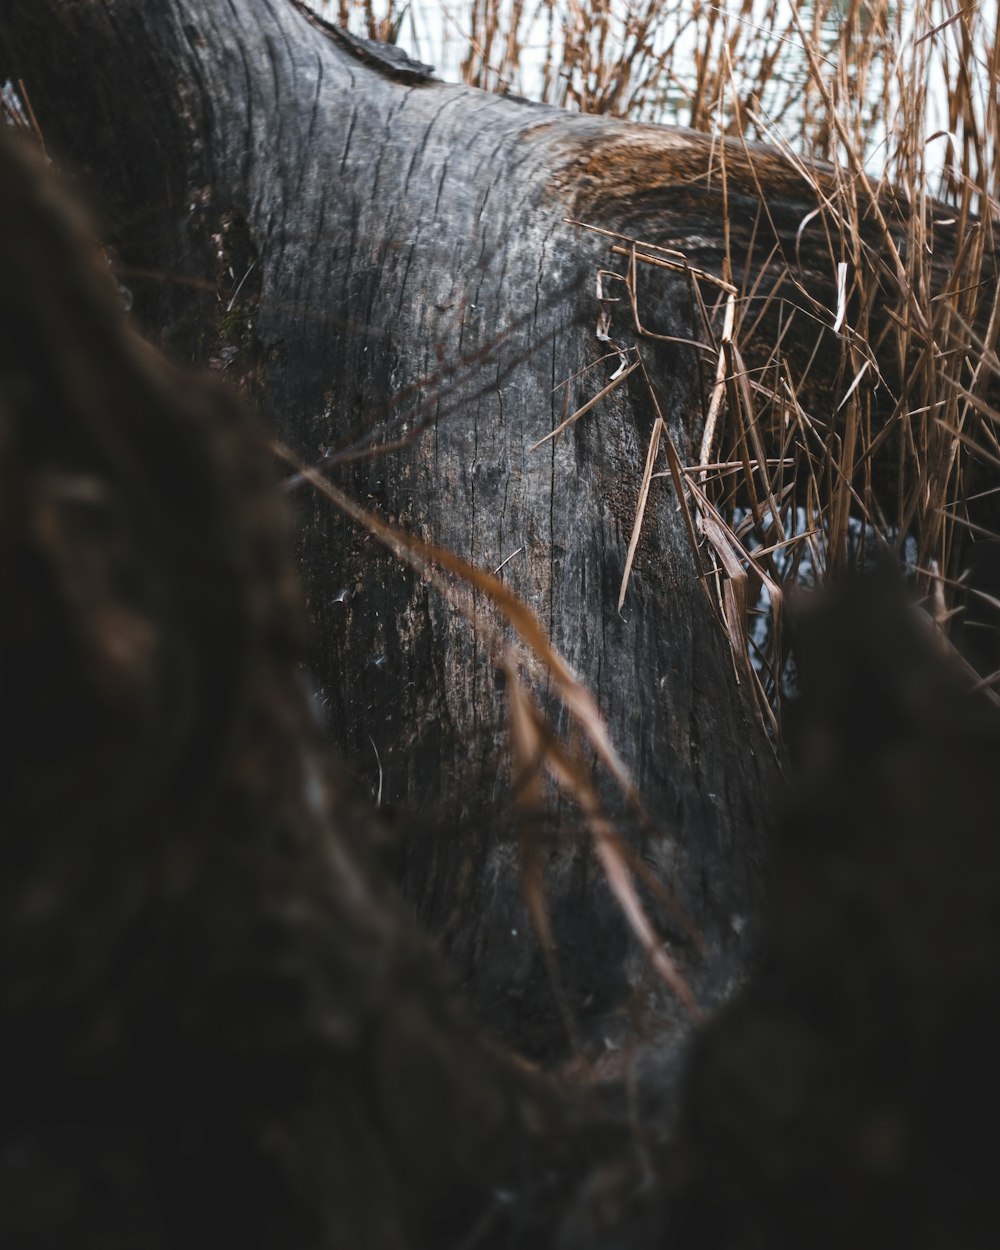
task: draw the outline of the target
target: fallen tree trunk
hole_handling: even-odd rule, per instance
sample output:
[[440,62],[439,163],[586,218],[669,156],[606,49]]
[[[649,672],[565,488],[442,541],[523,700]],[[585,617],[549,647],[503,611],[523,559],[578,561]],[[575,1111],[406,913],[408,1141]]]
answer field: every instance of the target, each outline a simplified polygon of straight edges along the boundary
[[[117,262],[142,324],[179,359],[222,366],[248,390],[281,440],[379,515],[492,571],[531,606],[598,704],[656,824],[633,844],[656,875],[677,891],[703,940],[702,956],[670,913],[657,917],[699,999],[711,1004],[741,973],[757,902],[773,759],[713,615],[669,484],[656,480],[623,612],[616,605],[654,412],[644,374],[638,370],[562,438],[534,445],[609,382],[608,343],[595,337],[597,270],[608,265],[608,239],[570,224],[570,218],[685,249],[692,263],[719,268],[723,251],[720,190],[710,182],[707,138],[565,114],[427,79],[420,71],[366,59],[290,4],[58,3],[8,5],[0,29],[0,67],[24,82],[51,151],[82,174],[103,208]],[[563,1029],[521,895],[505,762],[506,703],[487,636],[307,487],[298,490],[299,548],[310,622],[309,665],[332,740],[382,800],[416,815],[400,852],[404,886],[494,1027],[543,1052],[562,1045]],[[607,1035],[626,984],[655,985],[593,860],[572,845],[582,822],[565,802],[548,820],[551,909],[567,997]],[[702,352],[685,342],[645,341],[644,358],[677,447],[696,455],[703,401]],[[701,336],[686,275],[652,269],[644,277],[642,317],[661,334],[692,341]],[[753,173],[733,152],[730,194],[757,198],[755,179],[766,178],[772,213],[798,222],[800,187],[771,157]],[[625,304],[615,315],[612,338],[638,342]],[[658,994],[661,1014],[673,1014],[673,996]]]
[[[4,529],[0,667],[12,751],[2,790],[3,1106],[0,1211],[11,1241],[295,1245],[660,1244],[881,1244],[902,1228],[915,1244],[940,1245],[964,1217],[975,1238],[989,1224],[992,1160],[964,1142],[956,1109],[977,1101],[986,1128],[998,1102],[988,1037],[996,1012],[996,722],[957,688],[906,614],[859,599],[826,627],[833,635],[807,669],[806,787],[783,836],[761,974],[698,1041],[663,1191],[635,1189],[652,1162],[642,1142],[589,1122],[575,1134],[548,1090],[485,1043],[373,860],[374,817],[327,771],[296,668],[298,628],[281,522],[259,438],[225,395],[184,380],[124,329],[114,294],[54,207],[47,177],[1,151],[0,356]],[[537,472],[528,447],[533,395],[565,365],[590,363],[583,295],[602,254],[565,229],[561,214],[601,212],[622,231],[686,241],[692,258],[718,263],[722,245],[702,228],[713,194],[672,185],[706,163],[699,139],[567,118],[431,84],[398,62],[387,93],[383,73],[305,23],[277,43],[279,10],[204,5],[240,42],[179,25],[173,8],[87,4],[0,26],[0,66],[35,66],[33,99],[54,150],[75,151],[104,191],[141,315],[181,352],[229,365],[306,459],[316,454],[300,403],[331,381],[325,446],[401,439],[397,458],[325,458],[386,514],[477,554],[498,525],[486,467],[499,463],[520,526],[548,507],[547,565],[521,582],[583,672],[597,678],[606,709],[652,801],[671,804],[675,839],[645,831],[651,860],[678,884],[705,937],[705,957],[672,943],[704,999],[742,970],[741,918],[755,903],[764,749],[735,681],[676,516],[661,508],[633,579],[631,625],[610,613],[617,581],[583,603],[593,552],[615,551],[613,469],[632,474],[658,394],[679,448],[696,444],[697,368],[684,343],[649,348],[653,391],[621,387]],[[522,1005],[509,1033],[552,1010],[529,1000],[545,978],[493,940],[522,919],[506,819],[489,820],[497,792],[481,783],[502,728],[482,630],[476,648],[424,589],[309,501],[300,517],[318,679],[342,683],[330,731],[348,745],[377,724],[400,734],[382,786],[415,803],[428,776],[427,839],[407,850],[404,876],[425,915],[448,935],[458,968]],[[324,209],[304,151],[266,141],[256,122],[261,67],[312,88],[314,138],[333,103],[370,87],[339,151],[344,174],[374,116],[388,147],[410,113],[425,127],[408,169],[436,169],[435,205],[426,219],[403,195],[382,222],[338,183]],[[563,876],[556,917],[570,1004],[581,1015],[593,984],[611,1000],[634,961],[594,872]],[[83,66],[100,48],[109,84],[142,83],[155,106],[181,102],[150,161],[146,109],[126,125],[121,160],[103,143],[121,120],[101,82],[82,82],[80,119],[58,114],[66,35],[76,35]],[[444,334],[429,280],[467,252],[476,243],[475,296],[456,292],[458,355],[427,341],[424,383],[399,401],[397,368],[412,380],[413,326]],[[452,152],[483,152],[486,115],[436,150],[447,128],[422,92],[456,109],[473,102],[496,123],[482,192],[450,170]],[[660,328],[684,339],[684,290],[669,276],[646,290]],[[293,169],[313,236],[292,232],[286,170],[274,204],[264,156]],[[527,282],[529,316],[475,318],[485,292],[501,316],[508,273]],[[794,227],[801,207],[774,166],[772,213]],[[396,692],[363,688],[407,655],[416,667]],[[401,164],[379,150],[377,186],[406,187]],[[418,267],[424,219],[454,230],[428,239],[429,267]],[[246,122],[247,160],[225,133],[234,116]],[[683,746],[665,765],[656,757],[665,726]],[[456,852],[441,835],[461,818],[473,826]],[[330,637],[337,610],[373,599]],[[216,265],[207,306],[198,304],[207,262]],[[430,739],[432,710],[446,713],[445,731]],[[624,1205],[636,1223],[609,1233]],[[940,837],[956,811],[963,837]],[[408,262],[394,246],[414,229]],[[402,712],[422,714],[406,740]]]
[[449,1246],[472,1234],[504,1239],[515,1224],[545,1235],[577,1180],[601,1153],[600,1132],[576,1144],[551,1092],[485,1043],[439,959],[373,864],[374,815],[329,767],[300,677],[301,613],[286,524],[263,435],[227,392],[177,373],[124,324],[115,287],[80,237],[48,171],[14,151],[0,131],[0,478],[3,484],[0,644],[4,739],[10,743],[0,789],[0,1105],[0,1241],[15,1246]]

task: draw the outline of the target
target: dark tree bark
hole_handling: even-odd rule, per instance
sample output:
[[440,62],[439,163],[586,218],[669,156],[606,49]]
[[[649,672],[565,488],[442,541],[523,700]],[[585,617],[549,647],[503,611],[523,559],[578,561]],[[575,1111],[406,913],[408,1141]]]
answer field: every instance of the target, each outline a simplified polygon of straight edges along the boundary
[[[753,925],[773,770],[771,751],[740,688],[666,481],[657,480],[625,608],[615,608],[653,413],[639,374],[560,439],[530,450],[560,419],[607,384],[610,367],[594,363],[608,346],[595,338],[597,269],[609,263],[608,240],[568,224],[569,217],[685,249],[693,263],[718,270],[723,252],[720,198],[705,137],[576,116],[445,84],[364,59],[289,3],[8,3],[0,29],[0,67],[24,80],[51,151],[82,174],[99,203],[141,323],[180,360],[222,363],[246,385],[273,430],[307,462],[352,447],[372,454],[330,470],[335,481],[386,518],[491,570],[507,559],[502,579],[533,608],[598,702],[657,824],[636,849],[677,892],[705,941],[700,955],[671,915],[659,916],[673,953],[706,1006],[738,978]],[[474,626],[306,488],[297,498],[301,559],[310,623],[309,663],[333,741],[384,800],[415,815],[400,850],[405,888],[493,1026],[541,1051],[562,1044],[562,1027],[520,893],[505,761],[506,706],[491,654]],[[627,982],[655,993],[661,1019],[675,1015],[589,857],[568,845],[580,822],[565,806],[551,815],[550,904],[567,996],[608,1036]],[[682,344],[646,342],[645,359],[682,455],[697,447],[702,399],[698,351]],[[796,228],[803,214],[797,182],[770,156],[753,173],[732,147],[729,196],[736,209],[736,254],[750,233],[759,177],[767,181],[772,216]],[[686,278],[650,271],[642,314],[657,331],[691,340],[700,334]],[[634,338],[623,310],[613,332],[626,344]]]
[[23,159],[0,132],[0,470],[3,492],[0,558],[0,679],[6,760],[0,784],[0,1241],[9,1246],[451,1246],[478,1229],[483,1245],[519,1226],[542,1238],[569,1196],[567,1186],[601,1155],[601,1134],[576,1143],[550,1091],[484,1043],[438,958],[374,867],[370,842],[375,819],[328,766],[300,675],[301,615],[286,522],[262,435],[228,393],[176,373],[124,324],[117,293],[60,202],[50,172]]
[[[1000,1104],[990,1045],[998,1018],[997,717],[971,700],[893,597],[857,596],[804,634],[803,784],[780,834],[759,971],[695,1041],[674,1141],[663,1152],[572,1104],[488,1043],[376,858],[381,826],[326,758],[301,677],[299,616],[267,446],[229,393],[167,366],[124,322],[115,288],[57,202],[50,174],[0,144],[0,713],[11,748],[0,781],[0,1240],[16,1246],[510,1246],[782,1245],[989,1244],[994,1157],[963,1135],[964,1109],[989,1132]],[[682,248],[695,265],[722,267],[721,203],[702,138],[569,116],[428,81],[423,71],[344,42],[283,3],[15,0],[0,17],[0,74],[24,78],[51,150],[88,179],[143,325],[181,361],[225,366],[305,461],[329,447],[370,452],[324,464],[381,515],[492,568],[520,545],[504,572],[592,688],[659,824],[636,847],[680,893],[704,938],[700,951],[666,912],[671,949],[706,1004],[742,976],[768,822],[769,750],[743,697],[669,495],[651,514],[624,616],[613,610],[651,413],[649,391],[625,387],[542,454],[529,449],[563,414],[551,388],[573,378],[570,408],[596,391],[593,282],[607,248],[566,216]],[[504,713],[484,635],[303,489],[295,524],[309,612],[309,661],[330,736],[361,774],[375,744],[386,798],[419,814],[399,857],[405,887],[493,1026],[544,1052],[555,1050],[551,990],[519,894],[503,760]],[[609,1011],[650,978],[594,865],[556,841],[549,868],[561,973],[572,1007],[607,1032]],[[798,238],[798,278],[823,299],[822,247],[798,229],[809,208],[773,154],[725,149],[736,263],[753,251],[761,186],[778,239]],[[664,341],[644,347],[649,372],[681,451],[697,445],[701,387],[695,349]],[[683,340],[697,336],[686,283],[660,273],[643,290],[647,324]],[[650,1054],[665,1104],[677,1053],[668,1036]],[[562,839],[578,822],[558,807],[549,832]],[[662,990],[652,1012],[662,1033],[673,1005]],[[641,1187],[653,1162],[666,1186]]]

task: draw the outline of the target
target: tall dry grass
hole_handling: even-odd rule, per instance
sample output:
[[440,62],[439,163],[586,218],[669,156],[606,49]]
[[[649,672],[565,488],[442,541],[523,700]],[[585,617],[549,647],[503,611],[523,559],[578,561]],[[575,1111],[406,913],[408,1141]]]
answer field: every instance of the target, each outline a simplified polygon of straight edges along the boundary
[[[725,46],[704,77],[713,83],[718,130],[746,137],[764,136],[780,148],[813,192],[829,242],[827,262],[837,301],[814,312],[835,331],[840,358],[838,383],[821,410],[812,405],[777,343],[761,358],[756,304],[745,283],[731,313],[731,333],[719,329],[718,425],[703,441],[700,461],[730,465],[688,476],[688,491],[701,516],[703,541],[712,561],[721,614],[736,651],[750,658],[762,712],[777,727],[790,652],[781,628],[781,604],[789,582],[821,581],[880,547],[897,553],[945,646],[978,658],[995,652],[974,631],[996,629],[997,590],[968,576],[996,535],[1000,486],[997,335],[1000,324],[996,275],[997,163],[997,10],[932,0],[905,8],[852,2],[843,7],[834,43],[821,37],[823,6],[789,5],[784,35],[800,49],[808,75],[799,105],[785,111],[788,134],[762,106],[760,82],[748,85]],[[763,631],[749,619],[762,587],[770,615]],[[978,675],[991,698],[1000,673],[986,670]],[[829,181],[812,164],[817,155],[835,162]],[[754,371],[742,363],[756,354]]]
[[[943,646],[980,663],[974,678],[990,698],[1000,699],[1000,672],[983,663],[979,636],[1000,621],[1000,589],[970,576],[980,552],[1000,540],[1000,356],[995,234],[1000,193],[998,134],[1000,33],[997,0],[927,0],[891,5],[885,0],[686,1],[627,0],[430,0],[422,9],[396,0],[312,0],[318,11],[363,35],[404,43],[422,59],[453,64],[464,82],[493,91],[514,90],[562,107],[647,121],[678,123],[738,142],[765,141],[780,151],[814,201],[828,244],[830,303],[810,309],[837,353],[833,386],[816,393],[777,337],[761,336],[766,311],[784,318],[782,283],[795,287],[794,248],[786,250],[788,272],[762,284],[732,256],[719,275],[686,270],[715,362],[705,396],[706,425],[697,458],[686,464],[673,443],[645,362],[637,272],[667,259],[637,239],[613,243],[636,313],[636,346],[629,348],[629,376],[646,380],[656,416],[636,508],[633,540],[622,567],[622,598],[655,475],[670,476],[741,681],[746,682],[777,745],[793,655],[782,607],[792,585],[820,583],[877,549],[895,552]],[[470,585],[507,624],[495,637],[495,660],[509,675],[512,756],[526,807],[540,806],[541,775],[579,806],[624,909],[667,981],[693,1007],[689,993],[651,931],[631,881],[636,866],[602,812],[591,779],[590,757],[601,758],[633,805],[640,804],[591,699],[557,656],[535,620],[496,578],[388,528],[343,497],[337,503],[468,610]],[[552,676],[586,749],[559,740],[529,688],[533,670]],[[531,839],[525,843],[525,879],[542,942],[548,929]],[[10,98],[0,102],[6,120],[27,126],[30,115]],[[318,473],[297,466],[324,493],[334,490]]]
[[[947,647],[981,654],[972,630],[989,628],[990,612],[1000,607],[990,586],[967,586],[973,544],[993,540],[1000,499],[998,312],[994,237],[1000,181],[998,153],[998,8],[996,1],[926,0],[894,5],[885,0],[729,0],[725,2],[539,0],[432,1],[419,9],[388,0],[338,0],[337,18],[372,36],[400,38],[426,58],[444,55],[459,41],[458,67],[465,82],[494,91],[514,89],[566,108],[669,123],[778,147],[803,181],[803,198],[816,197],[828,241],[833,304],[813,311],[836,334],[837,386],[818,411],[777,343],[761,349],[761,296],[750,273],[726,301],[705,290],[705,334],[718,359],[698,465],[671,464],[665,424],[656,424],[637,510],[637,535],[651,475],[673,473],[686,497],[695,541],[740,670],[753,685],[764,721],[777,733],[791,659],[781,608],[789,585],[821,581],[879,548],[896,552]],[[1000,687],[1000,671],[979,673],[984,690]],[[831,177],[817,173],[818,161],[835,167]]]
[[[636,342],[602,395],[634,375],[648,385],[654,420],[620,587],[623,603],[654,476],[670,477],[719,622],[730,640],[737,677],[749,688],[779,753],[786,696],[794,678],[794,652],[783,608],[791,588],[817,584],[879,552],[895,554],[931,627],[989,699],[1000,702],[1000,647],[982,640],[1000,629],[1000,328],[995,237],[1000,189],[998,134],[1000,31],[997,0],[783,0],[685,0],[536,0],[431,0],[420,10],[388,0],[338,0],[336,17],[362,34],[397,39],[477,88],[518,92],[566,108],[645,121],[677,123],[741,143],[765,142],[778,150],[802,182],[803,201],[817,204],[812,226],[826,236],[827,303],[806,290],[796,270],[796,242],[761,231],[759,273],[730,254],[721,273],[707,274],[639,240],[609,240],[632,305]],[[705,431],[694,463],[683,462],[646,366],[637,271],[647,265],[685,269],[715,363],[705,394]],[[517,680],[518,667],[504,654],[510,679],[512,754],[529,807],[538,805],[543,772],[589,816],[598,852],[609,846],[608,878],[628,882],[628,857],[595,806],[585,760],[571,760]],[[816,343],[829,384],[815,388],[805,367],[784,351],[784,333],[803,310],[824,328]],[[527,841],[524,878],[540,938],[547,936],[542,879]],[[648,946],[647,921],[624,886],[621,903]],[[691,999],[670,965],[661,970],[682,998]],[[478,573],[466,571],[466,579],[491,595]],[[567,427],[594,408],[593,401],[563,423]]]
[[[638,120],[683,125],[768,141],[779,135],[800,152],[831,160],[842,154],[841,131],[845,128],[853,146],[894,179],[933,130],[943,132],[931,164],[943,165],[944,131],[959,135],[970,108],[980,121],[988,107],[988,75],[997,9],[996,0],[906,0],[892,5],[886,0],[642,0],[532,0],[308,0],[319,12],[362,35],[401,43],[410,51],[437,64],[442,76],[488,90],[511,91],[560,107]],[[828,100],[814,71],[817,65],[831,90]],[[913,129],[914,120],[925,115],[931,125]]]

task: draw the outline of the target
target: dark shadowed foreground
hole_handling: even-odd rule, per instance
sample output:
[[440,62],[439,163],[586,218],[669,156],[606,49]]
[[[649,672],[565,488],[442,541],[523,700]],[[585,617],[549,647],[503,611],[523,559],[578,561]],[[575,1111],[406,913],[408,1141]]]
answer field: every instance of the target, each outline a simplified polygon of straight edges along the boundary
[[171,369],[124,324],[114,282],[69,222],[47,173],[0,147],[0,446],[3,501],[0,630],[3,732],[0,981],[3,1134],[0,1227],[3,1246],[352,1246],[453,1245],[484,1214],[497,1187],[558,1182],[562,1147],[547,1097],[481,1041],[431,950],[366,861],[374,814],[355,810],[329,773],[298,669],[302,618],[286,519],[261,435],[228,395]]
[[126,323],[101,253],[81,234],[48,171],[5,141],[0,148],[0,708],[5,746],[0,801],[0,1244],[21,1250],[92,1248],[566,1247],[992,1246],[999,1091],[994,1053],[1000,1014],[1000,727],[995,710],[968,692],[889,576],[854,586],[800,619],[801,676],[795,793],[786,800],[758,968],[743,992],[696,1036],[682,1081],[680,1118],[671,1135],[646,1131],[650,1107],[634,1104],[627,1124],[530,1073],[488,1044],[370,853],[378,819],[326,762],[298,670],[303,632],[287,522],[258,430],[227,393],[168,366]]
[[[382,519],[445,547],[499,578],[529,606],[596,700],[652,819],[640,829],[599,768],[600,793],[650,874],[680,895],[703,940],[699,946],[667,908],[656,908],[657,932],[707,1008],[737,982],[747,955],[770,819],[771,748],[738,679],[667,480],[656,480],[624,612],[616,605],[655,411],[638,369],[567,436],[537,445],[566,415],[604,390],[619,356],[598,336],[597,271],[609,264],[608,239],[570,224],[573,217],[689,250],[693,262],[718,268],[724,252],[719,186],[704,184],[709,138],[576,116],[423,78],[405,79],[363,57],[284,0],[87,0],[7,0],[0,16],[0,74],[24,81],[51,153],[87,181],[139,324],[174,360],[222,370],[250,394],[272,433]],[[405,893],[495,1032],[537,1056],[567,1056],[566,1033],[521,893],[507,741],[508,693],[499,685],[490,606],[480,594],[474,623],[307,486],[290,496],[306,609],[308,663],[327,735],[374,796],[418,818],[397,846]],[[631,1028],[628,1012],[683,1030],[689,1016],[653,974],[597,867],[578,805],[551,800],[539,835],[561,972],[587,1042],[599,1050]],[[647,341],[642,349],[683,456],[699,447],[705,353],[687,275],[646,267],[643,312],[650,326],[681,341]],[[533,690],[566,740],[579,729],[544,671]],[[801,187],[777,165],[774,210],[799,226]],[[638,342],[624,301],[615,315],[615,340]],[[752,198],[757,174],[743,161],[730,180]]]
[[[882,536],[902,544],[915,518],[930,517],[916,559],[938,590],[966,573],[967,536],[995,526],[992,369],[965,361],[970,335],[996,336],[991,225],[920,202],[918,217],[894,191],[868,200],[837,171],[712,136],[567,113],[454,85],[317,23],[289,0],[6,0],[0,14],[0,81],[23,82],[50,153],[85,183],[138,325],[176,364],[220,371],[251,400],[272,435],[376,521],[451,551],[479,570],[479,583],[440,587],[381,547],[308,480],[291,493],[293,538],[305,605],[305,656],[324,735],[370,793],[410,821],[391,849],[406,901],[443,952],[490,1033],[544,1063],[573,1062],[569,1034],[520,883],[523,846],[546,893],[556,964],[586,1054],[622,1071],[628,1040],[683,1042],[692,1015],[653,969],[599,862],[613,821],[647,912],[646,944],[671,961],[707,1011],[740,985],[754,943],[777,773],[745,640],[772,548],[802,537],[797,505],[830,534],[830,567],[846,560],[848,522],[880,517]],[[490,595],[518,597],[591,694],[636,790],[619,784],[552,666],[515,637]],[[218,635],[219,657],[201,671],[179,663],[161,678],[162,707],[236,680],[242,634],[206,610],[227,584],[214,570],[190,628]],[[552,745],[538,810],[518,828],[509,733],[517,690],[526,691]],[[700,503],[701,539],[683,505],[704,482],[702,459],[744,471],[710,486],[734,527],[737,496],[753,518],[754,568]],[[779,704],[786,632],[774,627],[770,699]],[[944,431],[931,381],[941,360],[951,361]],[[575,763],[575,785],[553,782],[555,747]],[[182,495],[183,476],[154,454],[158,474]],[[198,535],[197,491],[179,513]],[[975,505],[947,498],[946,484],[961,481]]]

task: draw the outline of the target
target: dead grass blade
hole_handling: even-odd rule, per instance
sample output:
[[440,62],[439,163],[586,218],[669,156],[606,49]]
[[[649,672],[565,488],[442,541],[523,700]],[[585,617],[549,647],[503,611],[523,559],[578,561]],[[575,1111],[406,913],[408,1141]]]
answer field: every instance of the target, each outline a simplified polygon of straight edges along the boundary
[[662,421],[658,416],[653,423],[642,480],[640,486],[639,496],[618,599],[617,608],[620,613],[624,603],[632,567],[640,539],[642,526],[656,459],[659,451],[660,439],[663,428]]
[[[475,615],[472,606],[454,592],[453,587],[441,574],[442,569],[482,593],[507,622],[525,648],[527,655],[540,665],[551,678],[557,693],[628,800],[639,807],[639,796],[626,767],[613,746],[595,701],[548,639],[547,634],[533,611],[496,577],[475,566],[454,553],[391,526],[360,505],[311,467],[304,464],[288,447],[275,445],[275,453],[348,517],[356,521],[401,560],[414,568],[467,616]],[[495,658],[499,661],[506,651],[498,637],[493,639]]]
[[602,390],[561,422],[558,426],[530,447],[529,451],[534,451],[546,443],[556,438],[588,412],[617,389],[639,367],[636,361],[623,371],[618,373]]

